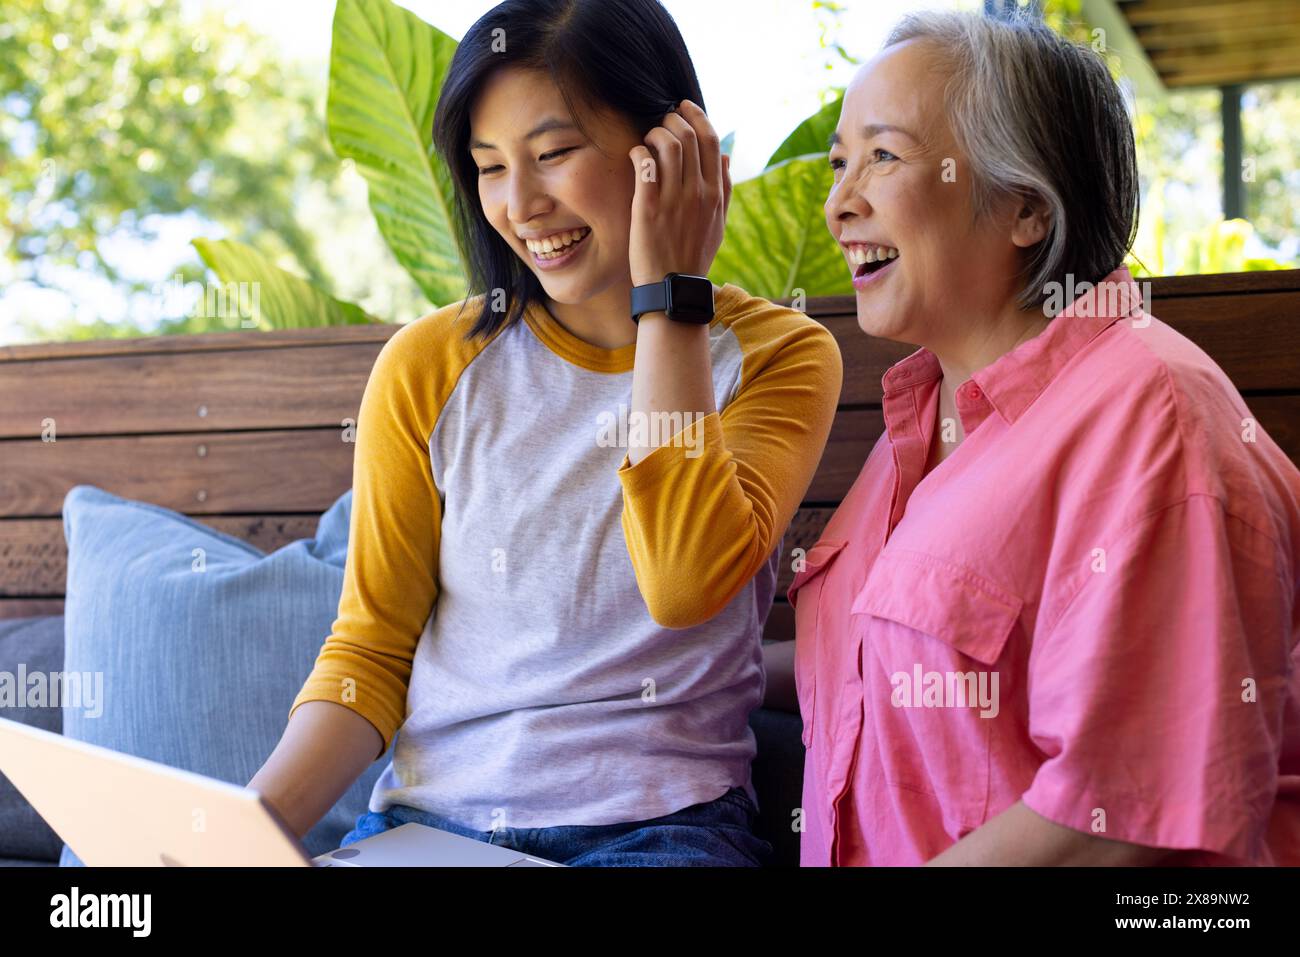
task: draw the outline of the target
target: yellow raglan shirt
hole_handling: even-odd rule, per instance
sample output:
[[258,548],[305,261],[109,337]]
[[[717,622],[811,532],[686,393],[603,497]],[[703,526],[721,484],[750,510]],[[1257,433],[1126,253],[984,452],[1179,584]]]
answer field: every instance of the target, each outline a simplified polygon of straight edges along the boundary
[[748,784],[754,745],[746,720],[762,696],[761,628],[773,595],[780,540],[819,465],[840,393],[843,363],[831,333],[804,314],[769,303],[730,284],[717,288],[710,348],[717,412],[704,417],[701,455],[671,440],[631,467],[624,449],[607,444],[609,418],[629,409],[635,344],[610,351],[579,340],[538,304],[486,342],[463,340],[483,297],[445,307],[399,330],[383,347],[367,384],[358,418],[349,550],[336,622],[291,710],[307,700],[336,701],[366,717],[395,750],[370,799],[372,811],[403,803],[489,830],[504,812],[514,827],[609,823],[653,818]]

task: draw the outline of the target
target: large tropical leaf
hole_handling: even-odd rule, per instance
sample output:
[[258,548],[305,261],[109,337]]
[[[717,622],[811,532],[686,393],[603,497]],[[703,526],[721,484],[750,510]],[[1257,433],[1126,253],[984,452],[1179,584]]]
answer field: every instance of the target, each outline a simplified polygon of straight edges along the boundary
[[842,92],[836,99],[827,104],[797,126],[783,142],[769,159],[766,166],[770,167],[793,157],[828,152],[828,140],[838,124],[843,98]]
[[826,227],[823,206],[833,177],[823,154],[791,158],[733,187],[723,242],[708,276],[716,283],[731,282],[764,299],[790,298],[798,288],[808,296],[853,294],[851,276],[841,251]]
[[381,233],[396,257],[433,304],[443,305],[465,296],[466,284],[452,219],[453,189],[450,174],[432,148],[432,121],[442,83],[457,42],[389,0],[338,0],[335,10],[331,51],[327,122],[331,142],[338,156],[352,159],[369,185],[369,202]]
[[[251,284],[238,290],[239,303],[244,307],[255,304],[258,315],[254,317],[248,309],[248,317],[257,319],[257,329],[269,329],[334,326],[376,322],[358,306],[337,299],[319,290],[306,281],[274,265],[255,249],[237,241],[194,239],[193,244],[203,260],[223,284]],[[229,305],[232,322],[236,306]]]

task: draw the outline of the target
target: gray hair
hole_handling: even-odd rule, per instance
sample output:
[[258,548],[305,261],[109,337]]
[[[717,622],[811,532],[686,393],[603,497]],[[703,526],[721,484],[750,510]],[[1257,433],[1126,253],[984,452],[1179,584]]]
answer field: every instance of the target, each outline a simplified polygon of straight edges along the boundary
[[1087,46],[1062,38],[1031,15],[1002,20],[975,13],[933,12],[908,14],[892,29],[884,48],[914,39],[933,42],[951,70],[944,93],[949,124],[972,169],[972,199],[977,217],[988,214],[995,200],[1008,196],[1039,197],[1050,213],[1047,237],[1033,249],[1017,301],[1023,309],[1044,303],[1054,282],[1068,289],[1067,278],[1094,283],[1121,265],[1136,235],[1139,198],[1138,178],[1132,124],[1121,94],[1103,59]]

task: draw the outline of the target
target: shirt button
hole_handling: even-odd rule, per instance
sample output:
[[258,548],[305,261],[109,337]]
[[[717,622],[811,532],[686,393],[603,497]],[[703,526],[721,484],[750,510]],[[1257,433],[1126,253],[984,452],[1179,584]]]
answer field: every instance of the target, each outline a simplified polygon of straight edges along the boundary
[[976,400],[981,399],[981,390],[976,386],[971,386],[969,389],[968,394],[971,399]]

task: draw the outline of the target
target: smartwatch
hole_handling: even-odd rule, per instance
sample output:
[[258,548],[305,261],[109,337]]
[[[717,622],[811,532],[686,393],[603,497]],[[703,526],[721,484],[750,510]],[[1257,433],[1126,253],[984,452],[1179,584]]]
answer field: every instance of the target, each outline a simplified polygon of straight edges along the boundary
[[663,281],[633,287],[631,295],[631,318],[638,323],[640,315],[648,312],[661,311],[674,321],[696,324],[709,324],[714,317],[713,285],[707,277],[669,272]]

